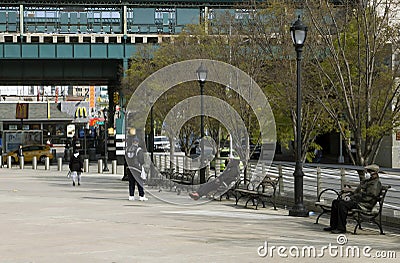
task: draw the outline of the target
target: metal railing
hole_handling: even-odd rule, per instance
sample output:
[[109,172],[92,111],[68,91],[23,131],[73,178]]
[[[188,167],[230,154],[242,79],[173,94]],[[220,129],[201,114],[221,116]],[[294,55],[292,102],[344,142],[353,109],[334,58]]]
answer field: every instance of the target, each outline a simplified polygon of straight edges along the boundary
[[[338,165],[310,164],[304,164],[303,169],[304,174],[303,183],[303,194],[305,200],[315,201],[322,190],[328,188],[339,190],[343,189],[345,184],[356,185],[359,183],[359,175],[357,171],[362,170],[362,167]],[[293,175],[295,166],[294,163],[280,162],[274,162],[269,166],[260,164],[256,167],[256,163],[249,162],[247,169],[247,178],[254,176],[261,176],[269,174],[279,177],[279,184],[276,192],[281,196],[292,197],[294,192],[294,179]],[[400,217],[400,174],[393,170],[389,169],[385,169],[380,175],[380,179],[383,185],[390,185],[391,187],[386,195],[383,214],[392,217]],[[183,170],[185,159],[190,157],[180,156],[174,156],[174,163],[170,163],[170,155],[161,153],[155,156],[155,164],[160,171],[168,169],[172,167],[177,171]],[[207,168],[210,173],[205,176],[213,176],[216,172]]]
[[[330,188],[341,190],[345,184],[357,185],[359,182],[359,175],[357,171],[363,168],[349,166],[343,167],[332,165],[333,166],[325,165],[309,165],[305,164],[303,168],[304,175],[303,186],[304,199],[316,200],[319,194],[323,189]],[[383,185],[390,185],[391,187],[386,195],[383,214],[392,217],[400,217],[400,175],[393,171],[388,170],[380,174],[380,180]],[[294,189],[294,179],[293,175],[294,169],[294,164],[288,163],[277,163],[272,164],[268,172],[269,173],[280,177],[278,194],[284,196],[289,196],[293,195]]]

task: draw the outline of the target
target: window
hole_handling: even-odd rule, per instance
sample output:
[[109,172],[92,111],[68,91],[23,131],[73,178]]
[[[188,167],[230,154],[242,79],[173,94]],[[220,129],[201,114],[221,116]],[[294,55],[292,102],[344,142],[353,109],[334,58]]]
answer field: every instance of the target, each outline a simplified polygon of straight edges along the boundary
[[246,9],[236,9],[235,12],[235,19],[239,20],[243,20],[252,19],[254,15],[250,10]]

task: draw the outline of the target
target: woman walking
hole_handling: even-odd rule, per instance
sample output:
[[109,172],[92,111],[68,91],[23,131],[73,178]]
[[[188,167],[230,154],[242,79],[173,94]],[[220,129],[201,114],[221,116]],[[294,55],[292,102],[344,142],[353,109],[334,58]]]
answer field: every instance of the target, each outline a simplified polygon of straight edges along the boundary
[[77,178],[78,187],[80,184],[81,173],[83,172],[83,163],[82,159],[79,154],[79,152],[77,149],[71,158],[70,157],[69,168],[71,172],[71,175],[73,183],[73,186],[75,186],[76,180]]

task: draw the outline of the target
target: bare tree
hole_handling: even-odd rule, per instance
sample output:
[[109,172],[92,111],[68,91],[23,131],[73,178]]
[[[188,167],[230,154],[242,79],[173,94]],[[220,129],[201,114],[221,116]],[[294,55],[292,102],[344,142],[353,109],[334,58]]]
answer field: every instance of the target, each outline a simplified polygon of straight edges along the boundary
[[[312,28],[312,40],[314,56],[313,62],[316,70],[315,85],[314,96],[335,121],[338,129],[347,142],[346,149],[354,165],[364,165],[374,162],[378,150],[385,135],[389,135],[398,123],[400,107],[398,98],[399,86],[395,79],[398,74],[398,67],[392,63],[392,54],[398,52],[398,36],[399,28],[394,19],[398,8],[398,1],[382,1],[378,0],[366,1],[358,1],[342,0],[338,6],[327,0],[306,0],[305,4]],[[354,141],[355,152],[352,152],[350,141]]]
[[[240,36],[244,36],[248,41],[246,48],[251,48],[255,54],[252,63],[248,65],[261,64],[257,71],[253,73],[254,77],[258,83],[262,85],[271,105],[273,109],[276,120],[278,133],[278,141],[283,145],[288,147],[290,142],[293,141],[296,135],[296,124],[297,120],[296,109],[296,55],[290,35],[289,28],[297,17],[298,7],[293,1],[268,1],[268,3],[257,3],[248,7],[249,17],[247,21],[242,20],[234,23],[235,33]],[[321,134],[331,130],[332,126],[330,119],[327,115],[325,110],[310,97],[310,93],[312,82],[308,81],[303,81],[302,122],[302,153],[301,160],[311,159],[315,153],[309,152],[309,148],[321,148],[315,142],[316,137]],[[304,49],[303,69],[303,80],[307,80],[313,76],[313,70],[310,66],[310,57],[311,51],[307,43]]]

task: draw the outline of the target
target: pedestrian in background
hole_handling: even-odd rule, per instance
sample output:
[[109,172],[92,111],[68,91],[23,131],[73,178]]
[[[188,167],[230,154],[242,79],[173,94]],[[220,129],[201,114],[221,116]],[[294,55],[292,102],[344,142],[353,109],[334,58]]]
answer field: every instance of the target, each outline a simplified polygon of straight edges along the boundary
[[23,151],[22,144],[20,144],[18,150],[17,154],[19,162],[20,165],[21,163],[21,157],[24,157]]
[[80,184],[81,174],[83,171],[83,161],[80,155],[78,150],[76,150],[72,156],[71,156],[69,164],[69,168],[71,172],[71,177],[73,182],[73,186],[75,186],[77,180],[78,187]]
[[141,177],[142,167],[144,163],[144,156],[143,151],[141,147],[139,147],[139,141],[137,137],[132,138],[132,145],[128,146],[126,151],[127,165],[127,172],[129,184],[129,200],[131,201],[135,200],[135,186],[137,183],[139,194],[139,201],[147,201],[148,199],[144,196],[144,192],[143,185],[144,183]]

